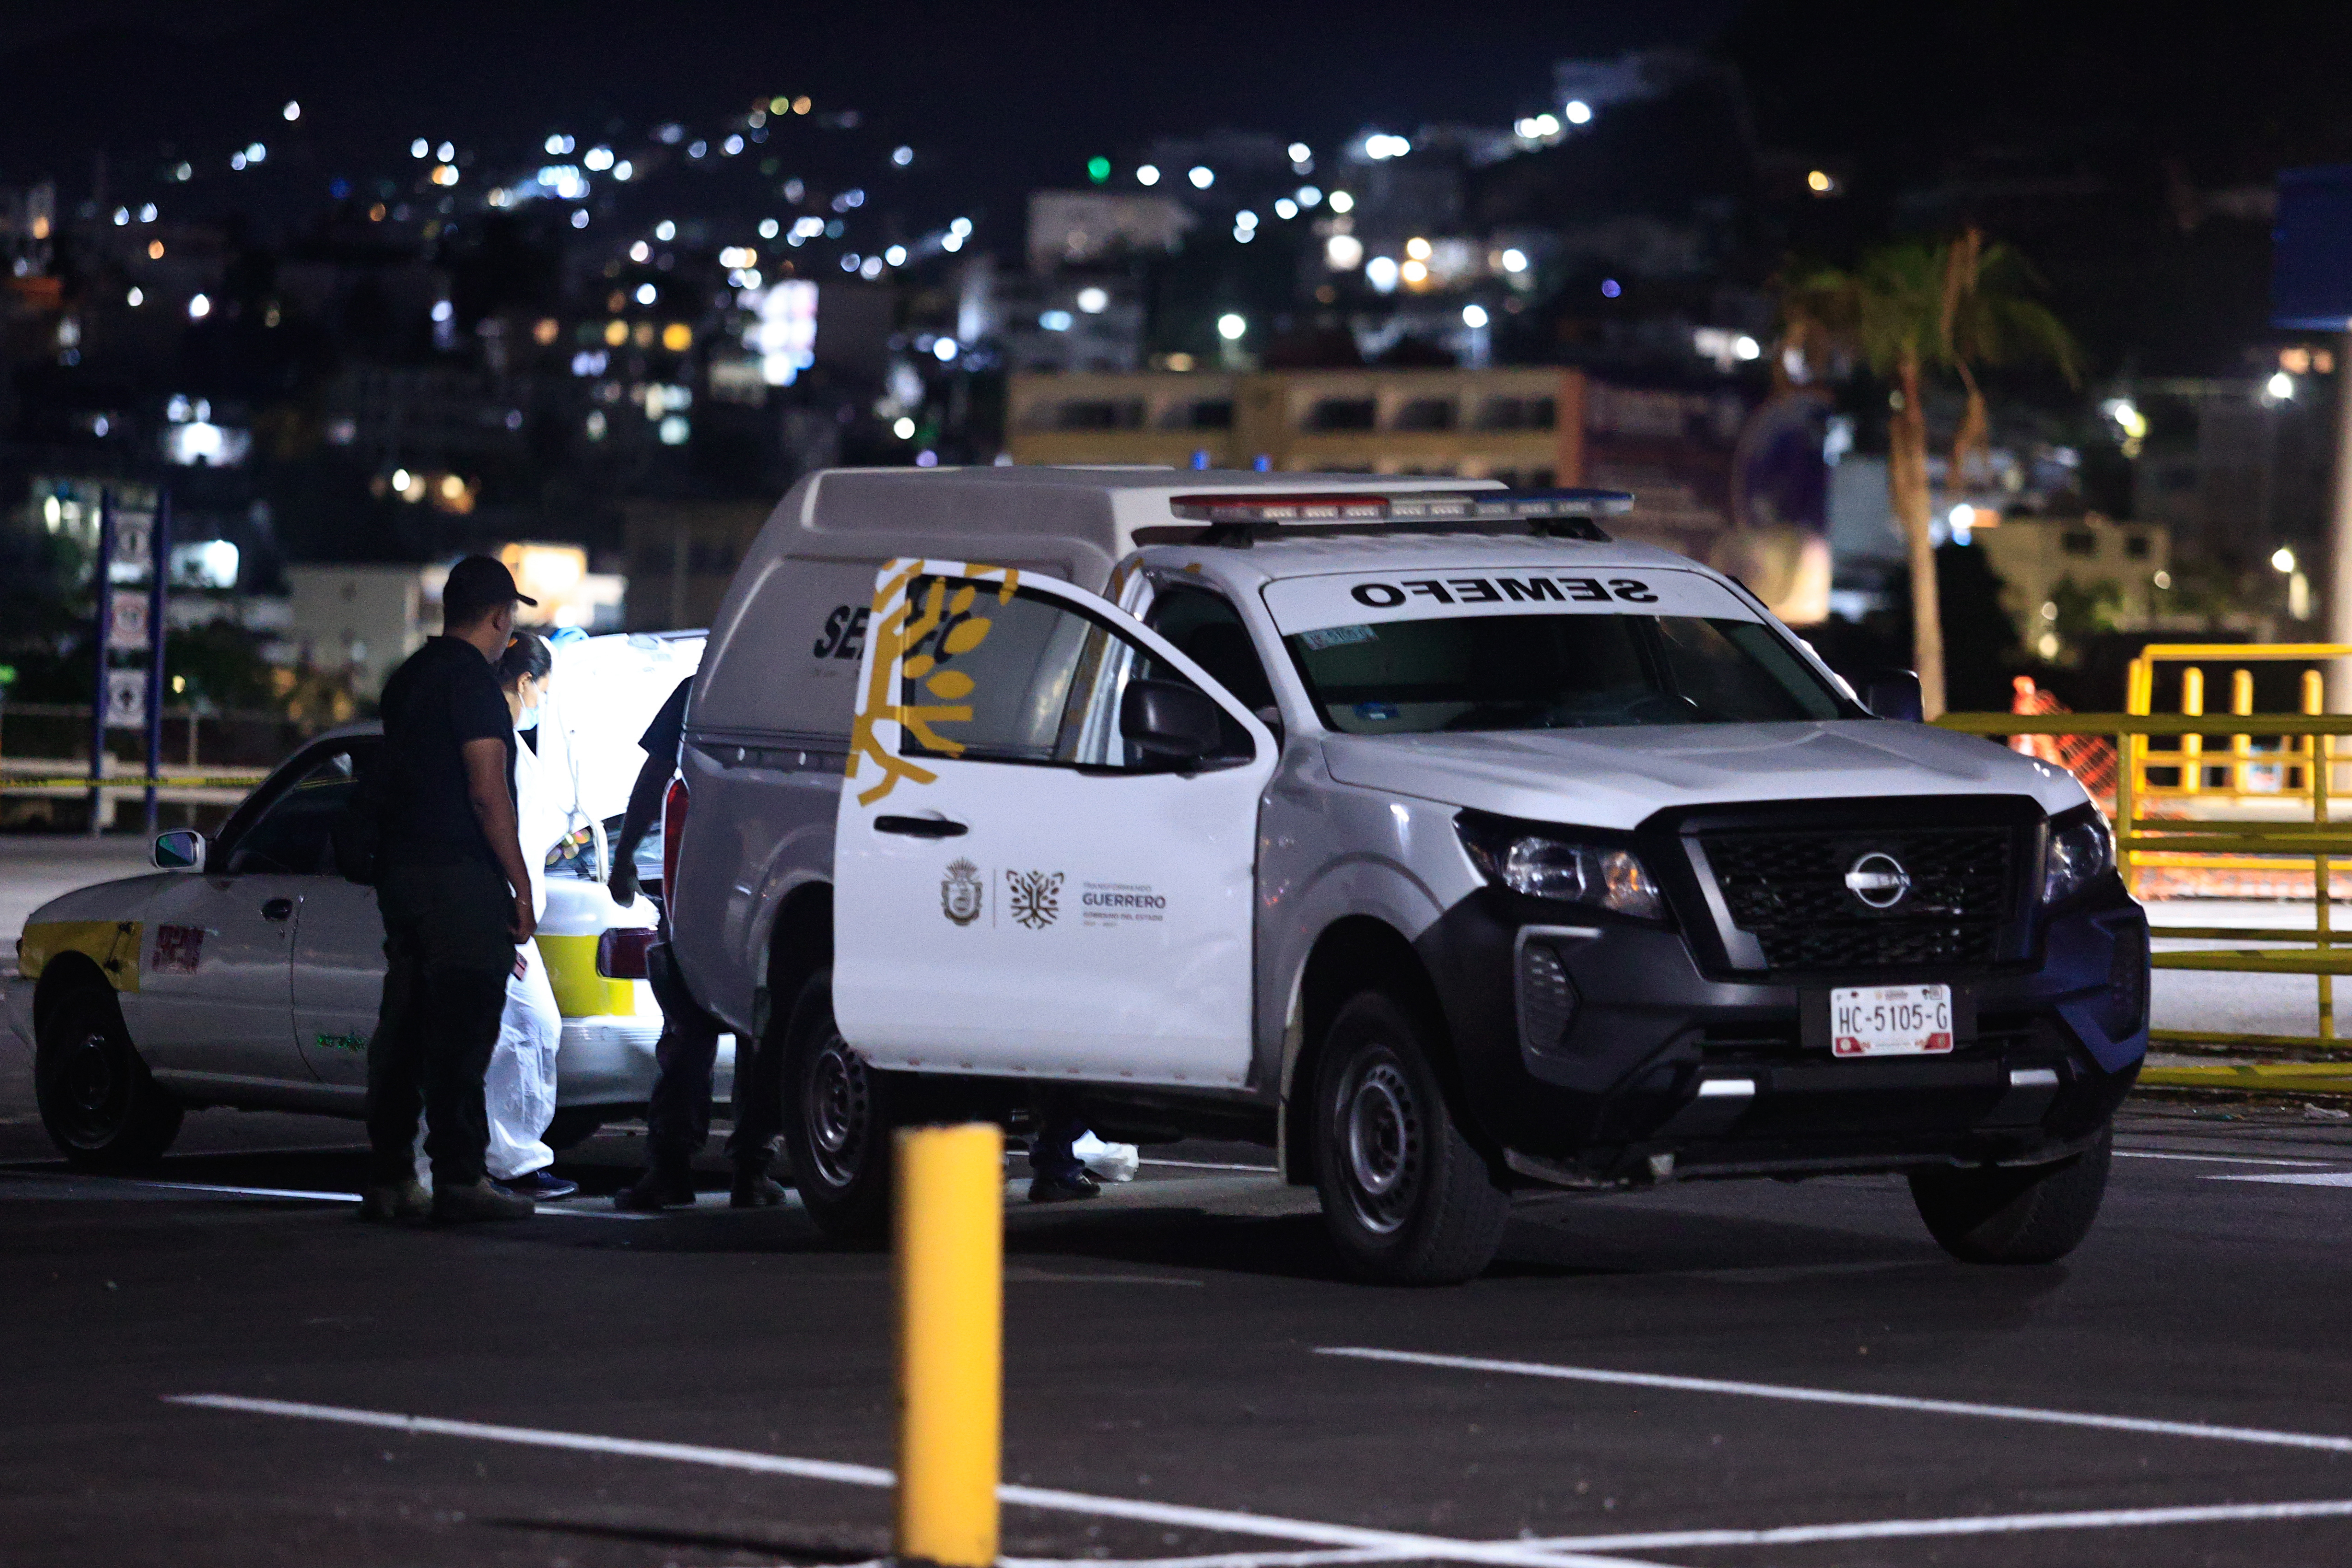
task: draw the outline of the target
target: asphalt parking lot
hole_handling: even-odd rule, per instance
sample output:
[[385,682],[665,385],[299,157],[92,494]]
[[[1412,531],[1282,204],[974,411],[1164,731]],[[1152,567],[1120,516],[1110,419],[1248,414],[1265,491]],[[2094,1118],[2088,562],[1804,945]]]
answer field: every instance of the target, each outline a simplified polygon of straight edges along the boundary
[[[2103,1224],[2064,1266],[1988,1271],[1946,1260],[1892,1180],[1693,1186],[1527,1208],[1489,1274],[1455,1290],[1376,1290],[1342,1281],[1306,1194],[1274,1184],[1247,1148],[1177,1146],[1097,1205],[1008,1213],[1006,1556],[1259,1567],[1352,1562],[1726,1564],[2326,1563],[2352,1558],[2352,1358],[2332,1332],[2352,1198],[2352,1131],[2334,1120],[2153,1105],[2131,1110]],[[340,1123],[215,1112],[192,1117],[179,1152],[140,1180],[74,1176],[47,1156],[15,1058],[0,1077],[0,1257],[6,1258],[5,1426],[0,1426],[0,1559],[12,1563],[688,1564],[862,1562],[887,1549],[892,1443],[887,1257],[827,1245],[795,1210],[732,1214],[714,1190],[695,1213],[629,1219],[586,1197],[504,1229],[378,1231],[350,1220],[356,1143]],[[635,1141],[607,1132],[564,1167],[601,1193],[631,1173]]]
[[[2352,1120],[2308,1110],[2138,1100],[2127,1108],[2105,1218],[2063,1266],[1988,1271],[1947,1260],[1891,1179],[1696,1185],[1528,1206],[1485,1278],[1448,1291],[1374,1290],[1342,1280],[1307,1194],[1276,1184],[1258,1149],[1190,1144],[1155,1151],[1138,1181],[1086,1207],[1033,1211],[1008,1190],[1006,1555],[1238,1568],[1377,1562],[1706,1564],[2336,1563],[2352,1559],[2352,1363],[2332,1333],[2352,1199]],[[702,1564],[862,1563],[887,1550],[892,1433],[887,1257],[824,1243],[797,1211],[728,1212],[716,1163],[701,1210],[652,1219],[617,1215],[602,1199],[637,1168],[638,1139],[611,1128],[563,1163],[588,1194],[503,1229],[378,1231],[350,1222],[361,1144],[348,1122],[217,1110],[192,1115],[171,1157],[135,1179],[67,1173],[38,1127],[26,1053],[0,1038],[0,1563]],[[0,896],[6,928],[48,892],[135,868],[123,844],[13,844]]]

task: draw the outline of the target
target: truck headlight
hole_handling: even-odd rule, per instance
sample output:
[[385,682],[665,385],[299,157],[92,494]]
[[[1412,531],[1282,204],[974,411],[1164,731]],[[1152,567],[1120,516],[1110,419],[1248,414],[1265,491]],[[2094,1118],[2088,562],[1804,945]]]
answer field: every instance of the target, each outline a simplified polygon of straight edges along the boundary
[[2115,865],[2114,837],[2103,815],[2095,805],[2084,805],[2052,820],[2042,893],[2045,905],[2053,905],[2077,895]]
[[1506,822],[1466,812],[1456,818],[1457,832],[1472,861],[1491,882],[1523,895],[1592,907],[1639,919],[1662,920],[1667,916],[1663,896],[1637,858],[1628,849],[1526,831]]

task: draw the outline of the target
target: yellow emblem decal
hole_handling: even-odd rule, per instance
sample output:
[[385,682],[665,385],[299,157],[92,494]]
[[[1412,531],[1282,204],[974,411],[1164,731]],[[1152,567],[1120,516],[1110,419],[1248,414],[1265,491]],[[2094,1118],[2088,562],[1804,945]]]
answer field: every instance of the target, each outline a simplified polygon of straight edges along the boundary
[[[1018,570],[971,564],[893,561],[873,598],[867,678],[854,721],[846,777],[857,779],[862,758],[871,758],[884,776],[857,796],[860,805],[870,805],[890,794],[901,778],[917,784],[935,782],[936,773],[896,754],[875,732],[877,722],[897,723],[929,751],[950,756],[962,752],[962,742],[938,734],[933,724],[970,721],[973,679],[964,671],[940,668],[940,659],[972,651],[988,637],[990,620],[972,614],[978,586],[968,581],[949,595],[945,577],[998,579],[997,603],[1007,604],[1017,587]],[[892,701],[893,675],[902,682],[920,682],[934,702]],[[919,607],[910,590],[919,576],[931,577]],[[940,633],[940,655],[911,652]]]

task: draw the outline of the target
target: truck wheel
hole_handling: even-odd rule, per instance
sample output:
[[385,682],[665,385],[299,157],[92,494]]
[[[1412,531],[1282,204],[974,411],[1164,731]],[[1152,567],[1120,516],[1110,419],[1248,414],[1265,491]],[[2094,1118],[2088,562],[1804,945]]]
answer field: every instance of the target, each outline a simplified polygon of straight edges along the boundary
[[1367,991],[1343,1004],[1326,1033],[1317,1072],[1315,1111],[1317,1183],[1328,1227],[1349,1269],[1366,1279],[1396,1284],[1455,1284],[1478,1275],[1495,1257],[1508,1215],[1508,1197],[1496,1186],[1487,1163],[1457,1127],[1431,1060],[1425,1029],[1406,1008],[1386,994]]
[[137,1165],[156,1159],[171,1146],[183,1122],[184,1107],[155,1084],[131,1042],[111,988],[94,981],[78,984],[42,1014],[37,1028],[36,1099],[46,1130],[69,1164],[98,1170]]
[[868,1067],[842,1039],[831,1006],[829,976],[819,973],[804,984],[787,1017],[782,1066],[782,1119],[785,1146],[795,1185],[812,1219],[825,1235],[842,1240],[874,1240],[887,1237],[890,1226],[893,1096],[889,1077]]
[[1927,1171],[1912,1173],[1909,1184],[1917,1208],[1934,1238],[1955,1258],[1973,1263],[2035,1264],[2053,1261],[2067,1255],[2085,1238],[2099,1211],[2112,1161],[2112,1124],[2089,1150],[2069,1159],[2041,1166]]

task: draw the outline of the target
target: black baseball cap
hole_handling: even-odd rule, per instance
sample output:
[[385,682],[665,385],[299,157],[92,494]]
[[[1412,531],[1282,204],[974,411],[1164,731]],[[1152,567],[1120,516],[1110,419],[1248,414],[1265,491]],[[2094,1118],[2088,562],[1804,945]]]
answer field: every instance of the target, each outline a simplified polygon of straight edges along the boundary
[[466,625],[488,611],[513,603],[537,607],[538,601],[520,593],[509,568],[498,559],[473,554],[459,561],[450,570],[441,595],[445,619]]

